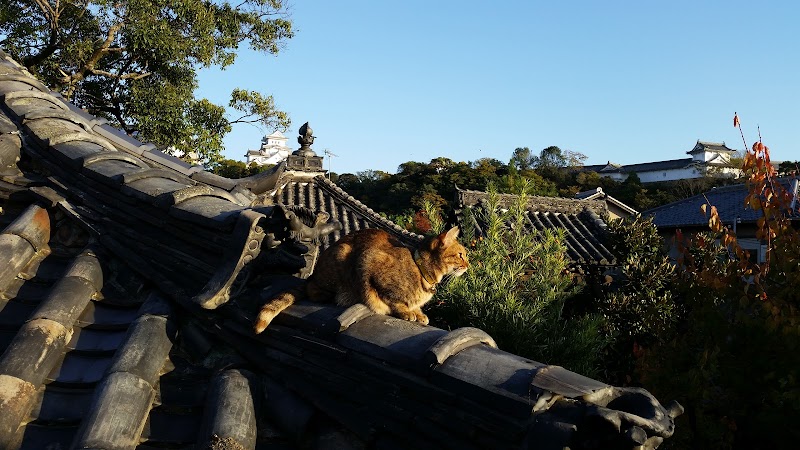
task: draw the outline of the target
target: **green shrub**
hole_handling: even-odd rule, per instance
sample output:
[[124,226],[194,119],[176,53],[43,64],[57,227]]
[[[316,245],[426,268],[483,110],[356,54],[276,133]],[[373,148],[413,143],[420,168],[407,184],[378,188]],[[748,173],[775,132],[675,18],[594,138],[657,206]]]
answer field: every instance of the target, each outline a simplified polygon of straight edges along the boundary
[[613,275],[613,282],[606,286],[597,306],[605,321],[605,330],[612,341],[604,351],[603,360],[604,380],[613,384],[638,384],[634,377],[635,360],[641,349],[666,342],[673,338],[678,323],[683,314],[683,306],[675,291],[677,283],[675,268],[666,253],[663,239],[658,233],[650,218],[637,217],[633,219],[609,221],[609,246],[612,252],[620,258],[620,265]]
[[[523,193],[508,211],[501,211],[498,206],[499,196],[490,189],[490,200],[486,209],[465,210],[467,216],[462,222],[462,239],[471,248],[469,257],[471,266],[467,273],[440,288],[428,311],[436,325],[451,328],[473,326],[485,330],[496,340],[500,348],[541,362],[560,365],[584,375],[593,376],[597,373],[599,352],[607,344],[601,331],[601,319],[598,315],[577,317],[567,320],[562,315],[565,302],[580,289],[567,270],[568,263],[563,231],[556,232],[550,231],[538,232],[525,227],[527,198]],[[472,227],[467,223],[480,223],[483,236],[476,236]]]

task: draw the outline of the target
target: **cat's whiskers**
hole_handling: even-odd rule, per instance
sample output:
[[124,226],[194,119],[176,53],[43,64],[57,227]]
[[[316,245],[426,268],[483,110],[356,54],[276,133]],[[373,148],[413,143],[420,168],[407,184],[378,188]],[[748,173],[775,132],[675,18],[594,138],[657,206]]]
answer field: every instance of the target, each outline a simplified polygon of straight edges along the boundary
[[439,282],[438,286],[443,288],[447,286],[453,279],[457,278],[457,272],[454,272],[456,271],[445,274],[440,282]]

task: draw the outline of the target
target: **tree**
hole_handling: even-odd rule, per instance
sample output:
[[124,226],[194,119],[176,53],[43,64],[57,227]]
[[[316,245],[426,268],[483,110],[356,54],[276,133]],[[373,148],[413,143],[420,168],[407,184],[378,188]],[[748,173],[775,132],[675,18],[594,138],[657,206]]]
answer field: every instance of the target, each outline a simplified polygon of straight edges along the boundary
[[599,309],[605,320],[605,328],[614,341],[604,351],[604,380],[615,384],[630,383],[634,375],[635,354],[638,349],[668,342],[674,335],[677,323],[682,317],[682,308],[675,288],[678,282],[675,272],[675,266],[666,253],[663,239],[652,222],[652,218],[636,217],[630,219],[610,221],[608,225],[608,245],[612,252],[620,258],[620,263],[614,273],[613,282],[606,285],[599,301]]
[[579,152],[565,151],[556,146],[551,146],[542,150],[538,156],[533,157],[533,165],[535,169],[540,175],[553,181],[560,187],[566,187],[568,179],[572,176],[574,171],[568,171],[564,168],[577,168],[582,167],[583,163],[587,157]]
[[517,147],[513,152],[511,160],[509,165],[521,171],[524,170],[532,169],[536,160],[528,147]]
[[547,171],[560,168],[565,167],[567,162],[566,158],[562,150],[556,146],[550,146],[540,151],[539,156],[533,157],[533,164],[535,168],[542,170],[547,170]]
[[212,173],[225,177],[233,179],[243,178],[270,170],[275,166],[273,165],[260,165],[254,164],[248,165],[241,161],[228,159],[223,159],[214,163],[211,168]]
[[157,144],[160,148],[184,154],[195,153],[206,164],[221,159],[222,137],[237,123],[261,124],[268,127],[286,129],[289,124],[288,116],[276,108],[272,97],[241,89],[233,90],[228,106],[242,113],[237,117],[228,117],[223,107],[194,96],[197,69],[214,65],[224,68],[235,62],[237,48],[245,44],[257,51],[276,55],[293,33],[283,0],[242,0],[233,4],[223,0],[121,0],[114,2],[103,0],[4,0],[0,5],[0,45],[46,84],[89,113],[105,118],[128,134]]
[[549,146],[541,151],[538,157],[533,157],[533,164],[537,169],[550,170],[567,167],[577,168],[583,166],[583,162],[587,159],[587,156],[579,152],[568,150],[565,151],[556,146]]
[[778,174],[782,176],[787,176],[800,173],[798,169],[800,166],[800,161],[783,161],[778,165],[777,170]]

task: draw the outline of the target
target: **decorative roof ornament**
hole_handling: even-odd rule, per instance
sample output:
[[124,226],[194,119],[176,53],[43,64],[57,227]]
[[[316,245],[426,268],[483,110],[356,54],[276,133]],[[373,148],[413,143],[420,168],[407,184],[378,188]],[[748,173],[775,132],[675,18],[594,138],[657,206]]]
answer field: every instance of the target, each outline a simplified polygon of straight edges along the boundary
[[301,147],[295,151],[287,158],[286,163],[287,169],[291,170],[309,172],[324,172],[322,165],[322,157],[317,156],[311,147],[314,141],[313,131],[307,122],[299,128],[299,135],[297,140]]
[[313,135],[313,131],[307,122],[299,128],[298,143],[302,146],[297,150],[292,154],[299,156],[308,157],[317,156],[311,148],[315,138]]

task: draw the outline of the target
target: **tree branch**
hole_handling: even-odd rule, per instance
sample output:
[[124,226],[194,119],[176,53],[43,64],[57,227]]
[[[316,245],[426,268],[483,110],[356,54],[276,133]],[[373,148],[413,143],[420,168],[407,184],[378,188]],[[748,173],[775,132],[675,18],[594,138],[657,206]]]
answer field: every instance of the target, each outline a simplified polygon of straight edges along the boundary
[[247,114],[242,116],[237,119],[230,121],[231,124],[242,123],[251,123],[249,124],[255,123],[260,121],[257,119],[247,120],[243,120],[246,118],[253,115],[254,114]]
[[95,67],[102,57],[110,51],[111,45],[120,29],[124,27],[124,21],[115,24],[110,27],[107,33],[106,38],[94,51],[87,61],[82,65],[80,69],[71,75],[67,75],[60,80],[64,84],[69,86],[65,93],[66,97],[70,99],[75,90],[75,83],[86,78],[86,74],[95,72]]
[[59,8],[59,1],[57,0],[54,8],[45,0],[34,0],[34,3],[39,7],[48,23],[49,29],[49,38],[48,42],[37,54],[29,56],[22,61],[26,68],[31,69],[40,64],[57,50],[60,39],[59,28],[59,20],[62,9]]
[[89,72],[95,75],[100,75],[115,79],[123,80],[130,79],[135,80],[139,80],[151,75],[153,72],[135,73],[115,74],[111,72],[95,69],[91,69]]
[[94,69],[95,66],[99,61],[108,51],[115,38],[118,31],[124,26],[124,22],[120,22],[111,26],[108,31],[105,41],[97,48],[87,62],[83,65],[83,71],[88,72]]

